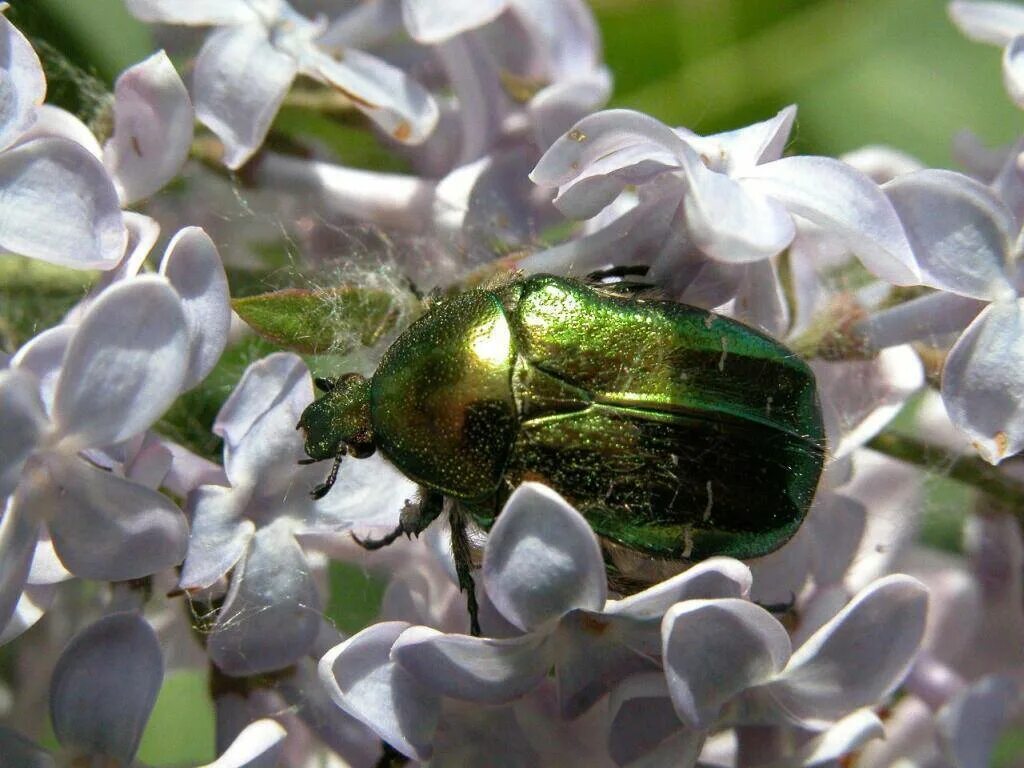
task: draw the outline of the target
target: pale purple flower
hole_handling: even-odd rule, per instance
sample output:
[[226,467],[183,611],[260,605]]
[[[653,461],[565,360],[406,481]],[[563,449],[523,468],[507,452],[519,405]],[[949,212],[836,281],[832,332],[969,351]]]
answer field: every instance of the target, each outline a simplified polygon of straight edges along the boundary
[[[163,680],[164,665],[159,642],[151,626],[137,613],[113,613],[99,620],[77,634],[66,647],[54,670],[50,686],[50,711],[55,736],[60,745],[59,756],[62,762],[105,761],[124,766],[136,765],[135,755]],[[274,764],[280,755],[285,730],[273,720],[265,719],[251,723],[219,758],[204,768],[256,768]],[[40,767],[56,765],[55,760],[43,749],[12,731],[0,728],[0,754],[18,757],[11,765]]]
[[[667,607],[680,600],[743,595],[749,588],[749,571],[736,561],[713,559],[650,589],[622,600],[608,600],[605,570],[596,537],[582,516],[544,485],[525,484],[515,491],[490,533],[483,566],[483,580],[486,591],[509,633],[504,639],[478,638],[395,622],[375,625],[330,651],[321,662],[321,675],[339,705],[374,728],[387,740],[412,755],[429,755],[443,701],[451,699],[495,706],[512,702],[536,690],[553,667],[558,683],[558,706],[562,717],[570,720],[585,713],[615,682],[634,672],[658,669],[660,621]],[[392,679],[398,688],[363,687],[378,679]],[[418,713],[414,719],[401,713],[409,706]],[[385,711],[397,713],[398,720],[381,714]],[[375,650],[387,647],[383,661]]]
[[326,19],[310,20],[294,10],[285,0],[222,0],[214,6],[195,3],[182,4],[171,0],[128,0],[128,7],[135,15],[146,21],[197,26],[215,26],[197,57],[193,80],[193,96],[198,118],[221,138],[225,146],[224,163],[231,168],[239,168],[259,148],[289,87],[298,74],[306,75],[348,95],[354,104],[390,136],[402,142],[419,143],[431,132],[439,116],[436,105],[428,93],[399,69],[375,57],[350,47],[336,50],[320,44],[318,39],[327,29]]
[[0,36],[5,53],[0,75],[0,189],[4,202],[0,218],[0,248],[64,266],[82,269],[111,269],[121,257],[126,237],[117,192],[103,165],[78,143],[58,135],[33,135],[32,130],[45,94],[46,85],[39,59],[24,36],[0,12]]
[[124,71],[115,84],[113,111],[114,115],[114,132],[103,148],[103,161],[115,183],[123,206],[152,195],[178,174],[188,157],[193,136],[194,112],[184,85],[166,54],[161,50],[142,62]]
[[[313,397],[312,379],[302,360],[293,354],[278,353],[250,366],[218,415],[213,431],[224,439],[224,466],[229,486],[203,485],[189,499],[193,529],[180,581],[181,588],[195,593],[210,587],[231,570],[230,590],[207,640],[207,650],[214,662],[227,674],[243,675],[278,669],[293,663],[309,652],[320,628],[320,600],[307,558],[298,538],[304,533],[345,530],[366,514],[387,514],[393,521],[414,487],[378,458],[349,463],[330,495],[315,503],[309,493],[322,479],[326,470],[320,466],[299,467],[297,462],[305,457],[302,438],[294,426]],[[390,495],[382,498],[359,480],[365,473],[390,485]]]
[[884,187],[906,228],[922,271],[922,282],[941,291],[873,315],[858,325],[858,330],[874,347],[963,330],[946,359],[942,381],[942,394],[949,416],[987,461],[996,464],[1024,447],[1024,343],[1024,301],[1019,296],[1022,280],[1016,261],[1019,250],[1020,221],[989,187],[960,174],[938,170],[925,170],[895,178]]
[[190,355],[187,323],[179,295],[161,277],[141,277],[110,287],[85,313],[67,344],[48,413],[40,397],[39,384],[31,373],[16,369],[0,373],[2,456],[0,496],[11,496],[0,526],[0,615],[6,624],[25,582],[41,527],[46,526],[62,564],[73,574],[92,579],[123,580],[144,576],[179,563],[184,556],[187,528],[182,512],[164,495],[95,467],[81,458],[80,453],[117,444],[146,430],[170,405],[182,389]]
[[550,147],[530,176],[538,185],[558,190],[553,203],[571,219],[587,219],[597,215],[632,184],[638,188],[638,204],[599,231],[520,261],[519,265],[531,271],[550,269],[555,264],[578,273],[620,261],[622,252],[633,254],[629,261],[649,264],[654,278],[667,278],[674,273],[692,275],[693,250],[731,266],[758,263],[780,252],[792,243],[798,229],[794,216],[815,223],[838,238],[876,275],[896,284],[916,284],[920,273],[895,210],[875,183],[849,165],[826,157],[781,157],[796,110],[789,107],[770,120],[732,132],[702,137],[682,129],[674,130],[647,115],[626,110],[609,110],[584,118]]
[[955,0],[947,5],[950,17],[966,36],[973,40],[1003,47],[1003,58],[1002,63],[1004,84],[1009,95],[1018,106],[1024,106],[1024,37],[1024,7],[1012,3],[987,1]]

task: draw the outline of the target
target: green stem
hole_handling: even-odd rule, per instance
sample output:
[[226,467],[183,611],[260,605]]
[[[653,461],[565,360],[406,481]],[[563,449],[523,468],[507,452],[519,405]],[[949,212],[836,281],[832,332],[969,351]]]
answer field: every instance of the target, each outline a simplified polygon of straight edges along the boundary
[[1006,513],[1012,514],[1024,524],[1024,483],[1010,477],[1003,471],[978,457],[962,455],[908,436],[889,432],[877,435],[866,447],[901,461],[928,469],[942,468],[942,472],[950,478],[971,486],[999,502],[998,507]]

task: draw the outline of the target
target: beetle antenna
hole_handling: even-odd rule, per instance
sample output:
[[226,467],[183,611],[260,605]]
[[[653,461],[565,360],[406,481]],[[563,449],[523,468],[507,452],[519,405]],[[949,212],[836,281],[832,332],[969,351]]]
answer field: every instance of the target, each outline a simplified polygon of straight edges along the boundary
[[326,480],[317,486],[310,492],[310,496],[315,500],[323,498],[331,489],[335,483],[344,454],[340,453],[335,458],[335,460]]

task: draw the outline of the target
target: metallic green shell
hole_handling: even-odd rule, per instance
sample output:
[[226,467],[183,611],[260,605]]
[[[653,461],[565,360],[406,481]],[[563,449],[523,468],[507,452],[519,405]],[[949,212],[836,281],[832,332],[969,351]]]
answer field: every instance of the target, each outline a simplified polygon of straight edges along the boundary
[[787,541],[799,527],[812,500],[824,460],[823,431],[813,375],[807,365],[778,342],[735,321],[684,304],[619,297],[564,278],[537,275],[493,291],[472,291],[442,304],[415,323],[390,349],[372,382],[371,412],[380,449],[402,470],[420,482],[463,500],[482,526],[488,528],[510,491],[525,479],[546,482],[581,511],[599,535],[650,555],[695,560],[721,553],[747,559],[768,553]]

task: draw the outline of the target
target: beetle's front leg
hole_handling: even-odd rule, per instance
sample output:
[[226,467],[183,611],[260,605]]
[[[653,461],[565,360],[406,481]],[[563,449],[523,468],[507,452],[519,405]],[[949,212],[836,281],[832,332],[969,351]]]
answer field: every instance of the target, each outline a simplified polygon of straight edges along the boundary
[[353,538],[363,549],[374,550],[390,545],[402,535],[411,536],[417,536],[429,526],[442,512],[444,503],[444,496],[439,492],[421,487],[420,491],[421,499],[420,504],[409,504],[402,511],[398,525],[393,531],[378,539],[363,539],[353,534]]

